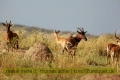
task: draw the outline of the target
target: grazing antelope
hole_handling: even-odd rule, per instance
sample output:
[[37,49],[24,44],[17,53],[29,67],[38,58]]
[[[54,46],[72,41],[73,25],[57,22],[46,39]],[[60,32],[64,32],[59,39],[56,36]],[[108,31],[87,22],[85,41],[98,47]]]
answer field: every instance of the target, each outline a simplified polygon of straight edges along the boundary
[[[11,25],[12,27],[13,25],[11,22],[11,20],[8,24],[6,19],[6,23],[1,23],[5,26],[6,26],[7,39],[7,45],[13,48],[14,48],[18,49],[19,47],[18,42],[18,38],[19,38],[17,34],[12,32],[10,29]],[[9,48],[8,46],[8,50],[9,52]]]
[[78,28],[80,31],[77,30],[77,34],[78,33],[75,37],[70,36],[72,37],[68,38],[58,37],[58,33],[61,31],[56,31],[55,29],[54,34],[56,38],[57,43],[61,45],[63,49],[62,50],[62,54],[64,53],[64,49],[65,50],[69,52],[69,55],[73,49],[74,51],[74,57],[75,55],[78,43],[82,40],[80,39],[85,39],[83,40],[87,41],[87,39],[85,35],[85,34],[87,31],[84,32],[84,31],[83,27],[82,29]]
[[[119,43],[120,44],[118,40],[117,43],[117,44],[115,44],[111,43],[107,45],[107,64],[110,64],[110,58],[111,56],[112,65],[114,62],[115,57],[116,59],[116,63],[118,66],[118,62],[120,54],[120,47]],[[120,38],[116,36],[116,31],[115,34],[115,38],[119,40],[120,40]],[[109,63],[108,61],[109,58]]]

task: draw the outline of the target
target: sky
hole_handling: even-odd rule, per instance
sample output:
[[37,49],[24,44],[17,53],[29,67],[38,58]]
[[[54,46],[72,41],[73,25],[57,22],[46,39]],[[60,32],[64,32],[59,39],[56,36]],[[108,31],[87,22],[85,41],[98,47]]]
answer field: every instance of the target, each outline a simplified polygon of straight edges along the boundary
[[0,3],[0,22],[5,22],[6,20],[10,21],[10,20],[15,24],[20,24],[22,25],[33,26],[48,29],[58,30],[65,31],[76,31],[78,27],[83,27],[85,31],[86,31],[90,34],[96,35],[108,33],[114,33],[116,29],[120,30],[120,0],[1,0]]

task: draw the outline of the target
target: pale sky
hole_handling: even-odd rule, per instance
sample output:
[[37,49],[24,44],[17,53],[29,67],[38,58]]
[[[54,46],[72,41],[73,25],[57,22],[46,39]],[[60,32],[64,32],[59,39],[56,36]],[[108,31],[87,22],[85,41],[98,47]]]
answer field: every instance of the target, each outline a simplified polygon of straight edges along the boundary
[[76,28],[79,27],[83,27],[88,33],[96,35],[96,34],[98,35],[102,33],[112,33],[117,29],[119,29],[120,31],[120,0],[1,0],[0,3],[0,22],[5,22],[7,19],[8,21],[10,20],[15,24],[20,24],[30,26],[34,26],[42,28],[65,31],[76,31]]

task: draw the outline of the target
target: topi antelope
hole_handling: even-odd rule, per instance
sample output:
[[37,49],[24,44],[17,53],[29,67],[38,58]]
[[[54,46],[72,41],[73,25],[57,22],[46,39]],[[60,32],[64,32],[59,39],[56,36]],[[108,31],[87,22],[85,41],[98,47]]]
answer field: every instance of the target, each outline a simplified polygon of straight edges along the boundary
[[[113,44],[111,43],[107,45],[107,64],[109,63],[110,64],[110,56],[111,58],[112,64],[114,64],[114,60],[116,57],[116,63],[118,66],[118,62],[120,54],[120,48],[119,44],[120,44],[118,40],[117,43],[118,44]],[[116,36],[116,31],[115,34],[115,38],[119,40],[120,40],[120,38]],[[108,59],[109,61],[108,63]]]
[[55,35],[57,44],[60,44],[61,45],[63,49],[62,50],[62,55],[64,52],[64,50],[68,51],[69,55],[73,49],[74,51],[74,57],[75,55],[78,43],[82,40],[80,39],[85,39],[83,40],[87,41],[87,39],[85,35],[85,34],[87,31],[85,33],[83,27],[82,29],[78,28],[80,31],[77,30],[77,32],[78,34],[74,37],[67,38],[59,37],[58,34],[60,31],[56,31],[55,29],[54,34]]
[[[70,38],[75,40],[76,42],[75,46],[73,43],[72,45],[77,48],[78,44],[82,39],[86,41],[87,41],[86,35],[85,35],[87,31],[83,31],[85,30],[82,28],[78,28],[77,32],[78,34],[74,37],[71,36]],[[73,56],[74,55],[75,57],[76,50],[75,48]],[[70,40],[70,42],[68,41],[70,44],[71,42]],[[78,32],[78,30],[79,30],[79,31]]]
[[[19,47],[18,42],[18,38],[19,38],[17,34],[12,32],[10,29],[11,25],[12,27],[13,25],[11,22],[11,20],[8,24],[6,19],[6,23],[1,23],[5,26],[6,26],[7,39],[7,45],[13,48],[14,48],[18,49]],[[9,52],[9,48],[8,46],[8,50]]]
[[85,35],[87,31],[83,31],[85,30],[83,28],[79,29],[81,28],[78,28],[80,31],[77,30],[77,34],[78,33],[75,37],[70,37],[74,39],[75,39],[75,40],[77,44],[78,46],[78,43],[82,40],[80,39],[85,39],[83,40],[87,41],[87,39]]

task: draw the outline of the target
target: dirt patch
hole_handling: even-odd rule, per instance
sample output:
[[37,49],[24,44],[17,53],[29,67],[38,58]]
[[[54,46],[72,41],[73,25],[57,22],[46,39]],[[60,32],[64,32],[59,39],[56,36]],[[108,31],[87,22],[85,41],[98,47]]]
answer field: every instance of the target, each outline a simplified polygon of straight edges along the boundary
[[93,74],[89,74],[84,76],[80,79],[83,80],[120,80],[120,75],[113,75],[101,74],[97,74],[91,75]]
[[51,51],[50,50],[44,43],[38,42],[34,44],[26,53],[24,57],[24,59],[28,59],[32,61],[39,61],[42,60],[40,61],[49,60],[53,60],[53,56]]

